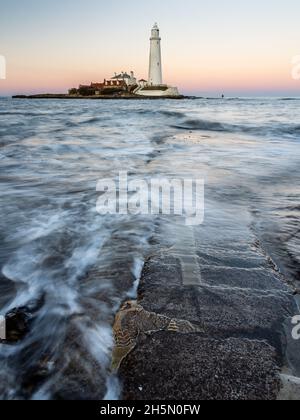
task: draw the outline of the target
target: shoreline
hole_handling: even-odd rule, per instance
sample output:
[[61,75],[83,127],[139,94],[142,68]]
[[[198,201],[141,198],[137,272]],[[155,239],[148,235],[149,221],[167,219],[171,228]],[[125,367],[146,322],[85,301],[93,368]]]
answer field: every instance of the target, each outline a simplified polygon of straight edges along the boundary
[[147,96],[129,95],[123,96],[107,95],[91,96],[87,96],[60,94],[38,94],[36,95],[16,95],[12,96],[12,99],[56,99],[79,100],[85,99],[92,100],[156,100],[167,99],[176,100],[191,99],[189,100],[196,99],[202,99],[197,97],[180,95],[181,96],[167,96],[161,97]]

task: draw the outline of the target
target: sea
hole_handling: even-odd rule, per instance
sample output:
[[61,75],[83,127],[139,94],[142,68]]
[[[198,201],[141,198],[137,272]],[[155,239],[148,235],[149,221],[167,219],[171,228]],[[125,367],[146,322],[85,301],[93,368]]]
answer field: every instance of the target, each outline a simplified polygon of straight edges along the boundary
[[[206,255],[206,270],[214,269],[216,265],[227,267],[235,265],[239,256],[249,263],[245,269],[251,270],[254,256],[248,252],[248,245],[258,248],[267,256],[291,288],[300,290],[300,98],[250,98],[158,100],[39,100],[1,98],[0,106],[0,315],[19,313],[19,322],[27,331],[19,341],[0,344],[0,399],[119,399],[122,386],[110,369],[111,355],[114,342],[112,328],[115,314],[126,299],[135,299],[144,263],[152,251],[180,242],[182,232],[192,228],[197,234],[197,247],[201,248],[201,258]],[[205,187],[204,220],[200,226],[187,226],[173,214],[100,214],[96,207],[100,192],[95,189],[99,180],[116,178],[120,172],[126,172],[130,180],[169,179],[203,179]]]

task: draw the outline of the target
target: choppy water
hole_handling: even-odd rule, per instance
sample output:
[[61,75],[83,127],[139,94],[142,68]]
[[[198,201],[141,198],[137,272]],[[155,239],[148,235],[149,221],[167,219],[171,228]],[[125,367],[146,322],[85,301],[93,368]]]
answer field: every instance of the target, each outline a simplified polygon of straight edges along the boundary
[[[5,314],[13,308],[27,306],[33,315],[29,333],[20,343],[10,346],[0,345],[0,398],[94,398],[117,397],[118,390],[108,373],[113,342],[111,327],[114,315],[121,302],[134,293],[134,286],[139,278],[145,257],[150,253],[156,232],[167,225],[171,241],[180,241],[175,221],[172,217],[99,215],[96,211],[96,184],[99,179],[114,177],[122,170],[128,171],[131,178],[169,177],[204,178],[206,183],[206,216],[204,225],[199,228],[200,245],[211,260],[226,259],[233,265],[239,251],[245,254],[244,243],[257,240],[288,280],[297,285],[300,279],[300,100],[280,99],[251,99],[159,101],[38,101],[0,99],[0,212],[0,314]],[[249,267],[253,258],[249,254]]]

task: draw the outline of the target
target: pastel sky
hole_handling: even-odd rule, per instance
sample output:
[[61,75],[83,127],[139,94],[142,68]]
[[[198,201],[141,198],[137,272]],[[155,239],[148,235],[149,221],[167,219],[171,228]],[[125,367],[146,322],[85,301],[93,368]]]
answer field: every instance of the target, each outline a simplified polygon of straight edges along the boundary
[[300,80],[294,80],[291,75],[292,68],[291,59],[300,54],[300,0],[126,0],[0,0],[0,55],[5,56],[7,64],[7,79],[0,81],[0,96],[16,93],[61,92],[80,83],[88,83],[110,77],[116,72],[134,70],[140,78],[147,78],[150,30],[154,22],[158,21],[161,31],[162,41],[164,82],[177,86],[185,94],[212,95],[287,95],[298,96],[300,92]]

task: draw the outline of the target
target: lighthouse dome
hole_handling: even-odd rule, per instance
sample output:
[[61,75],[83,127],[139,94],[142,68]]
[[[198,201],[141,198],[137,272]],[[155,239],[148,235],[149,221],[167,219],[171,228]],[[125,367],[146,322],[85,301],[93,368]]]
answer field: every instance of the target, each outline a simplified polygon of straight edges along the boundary
[[160,36],[158,24],[156,23],[155,23],[152,29],[151,34],[151,38],[154,39],[160,40]]

